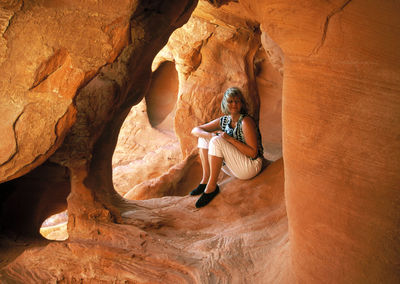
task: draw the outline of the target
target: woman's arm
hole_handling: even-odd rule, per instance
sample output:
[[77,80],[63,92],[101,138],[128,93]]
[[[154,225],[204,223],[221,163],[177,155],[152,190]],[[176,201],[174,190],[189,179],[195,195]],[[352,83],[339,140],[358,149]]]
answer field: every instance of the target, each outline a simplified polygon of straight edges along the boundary
[[218,118],[214,120],[205,124],[195,127],[192,129],[191,134],[197,137],[208,138],[210,139],[211,138],[216,135],[216,131],[221,130],[220,125],[220,118]]
[[258,151],[258,147],[257,134],[256,125],[254,121],[251,117],[246,116],[243,120],[242,123],[242,128],[246,144],[241,142],[225,133],[224,132],[221,136],[229,142],[234,146],[242,153],[249,157],[253,158],[257,157]]

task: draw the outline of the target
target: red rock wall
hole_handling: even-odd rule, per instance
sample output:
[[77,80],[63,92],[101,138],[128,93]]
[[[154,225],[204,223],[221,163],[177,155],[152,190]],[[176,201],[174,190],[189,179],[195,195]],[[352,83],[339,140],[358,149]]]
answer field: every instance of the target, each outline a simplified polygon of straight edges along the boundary
[[[263,45],[269,49],[264,49],[261,45],[255,56],[254,60],[255,68],[255,77],[257,89],[257,92],[260,98],[260,114],[259,126],[262,137],[262,141],[264,148],[264,156],[270,160],[276,160],[282,157],[282,96],[283,74],[283,53],[276,44],[270,41],[268,45]],[[278,58],[273,58],[273,51],[277,49],[282,57]]]
[[1,63],[0,86],[2,111],[5,115],[1,130],[5,137],[5,143],[1,143],[0,154],[0,180],[5,181],[22,175],[44,162],[61,144],[74,119],[75,113],[72,101],[79,87],[85,84],[104,64],[112,62],[128,42],[129,15],[132,10],[132,2],[123,0],[115,3],[117,8],[112,8],[102,4],[94,8],[87,2],[83,3],[63,1],[3,1],[1,13]]
[[338,1],[328,2],[310,1],[294,5],[288,1],[240,1],[260,23],[262,31],[267,33],[282,49],[285,55],[283,94],[283,148],[285,168],[285,186],[293,269],[299,283],[319,283],[323,282],[342,283],[394,283],[399,281],[398,265],[400,244],[399,239],[399,207],[400,201],[398,193],[400,159],[398,135],[399,131],[399,62],[398,51],[400,44],[397,33],[400,22],[397,16],[398,5],[393,2],[377,2]]

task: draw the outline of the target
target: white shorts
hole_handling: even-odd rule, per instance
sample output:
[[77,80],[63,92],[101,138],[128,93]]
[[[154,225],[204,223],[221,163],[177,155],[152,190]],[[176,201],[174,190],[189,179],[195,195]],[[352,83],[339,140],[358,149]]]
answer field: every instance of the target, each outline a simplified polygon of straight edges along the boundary
[[250,158],[242,153],[235,147],[230,143],[223,138],[219,136],[214,136],[211,140],[200,137],[198,139],[198,147],[204,149],[208,149],[208,154],[213,156],[222,157],[225,164],[222,168],[224,172],[231,176],[235,176],[236,178],[246,180],[254,177],[261,171],[262,167],[262,158],[260,157],[254,160]]

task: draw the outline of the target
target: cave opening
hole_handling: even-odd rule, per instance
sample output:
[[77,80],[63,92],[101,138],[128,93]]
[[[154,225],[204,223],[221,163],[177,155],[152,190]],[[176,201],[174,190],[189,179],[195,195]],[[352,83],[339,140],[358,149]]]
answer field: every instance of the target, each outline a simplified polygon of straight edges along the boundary
[[171,61],[164,61],[157,66],[153,72],[151,84],[147,93],[140,103],[132,107],[130,112],[122,125],[117,144],[113,157],[113,176],[114,186],[117,192],[124,197],[131,196],[139,188],[145,187],[148,181],[158,177],[169,170],[173,166],[181,161],[182,157],[178,139],[175,133],[174,126],[174,119],[179,85],[178,74],[175,68],[175,63]]
[[67,222],[68,224],[68,212],[67,210],[63,211],[63,212],[52,215],[45,220],[42,224],[40,230],[40,234],[44,237],[49,240],[62,241],[68,239]]
[[[1,198],[0,197],[1,207],[0,217],[1,231],[6,235],[11,235],[17,238],[48,238],[40,232],[42,225],[49,216],[60,213],[65,211],[67,207],[67,197],[70,192],[70,176],[67,168],[48,161],[22,177],[0,184],[0,188]],[[62,223],[53,219],[53,225]],[[67,222],[65,218],[62,222]],[[63,233],[65,240],[65,230]],[[66,217],[66,213],[62,214]]]

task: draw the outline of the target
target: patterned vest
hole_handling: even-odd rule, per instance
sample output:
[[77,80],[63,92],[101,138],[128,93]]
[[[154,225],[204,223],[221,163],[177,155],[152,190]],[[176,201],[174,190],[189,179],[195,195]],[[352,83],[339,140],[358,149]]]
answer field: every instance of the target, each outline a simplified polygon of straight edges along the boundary
[[[231,116],[225,115],[227,116],[222,116],[220,119],[220,126],[222,130],[230,136],[240,141],[241,142],[246,144],[242,127],[242,121],[245,116],[247,116],[246,114],[242,114],[239,119],[237,123],[235,128],[232,128],[230,125],[232,119]],[[251,159],[256,159],[259,157],[263,157],[263,149],[261,135],[258,126],[256,127],[257,133],[257,135],[258,153],[256,157]]]

